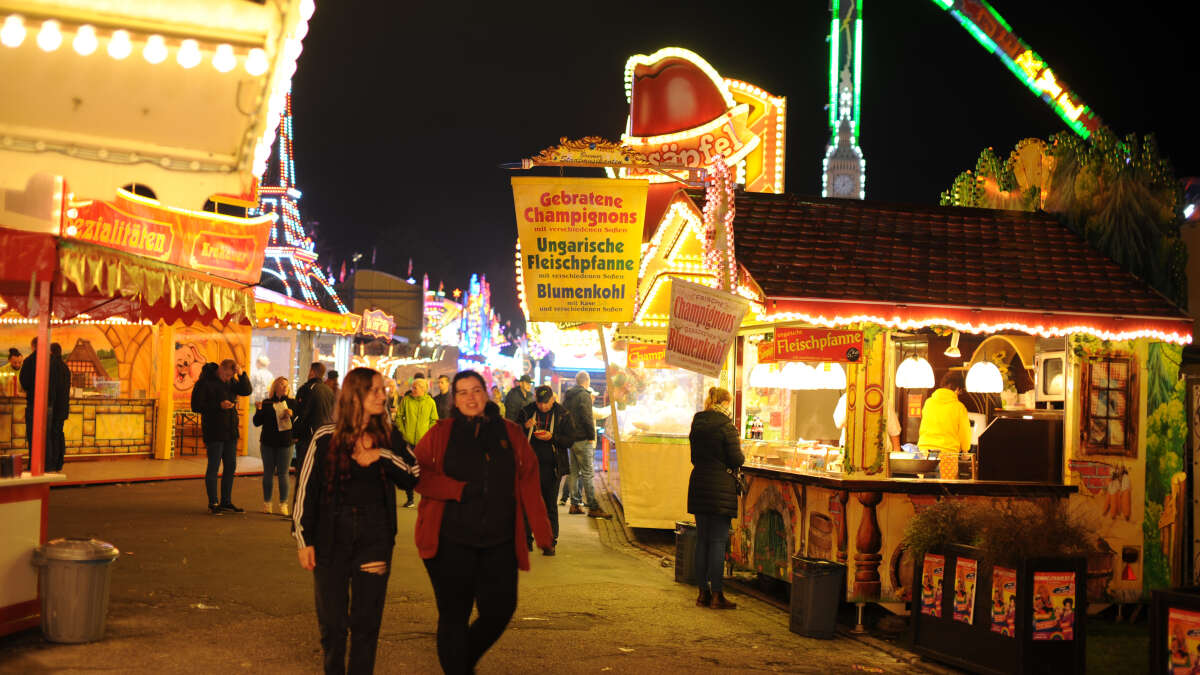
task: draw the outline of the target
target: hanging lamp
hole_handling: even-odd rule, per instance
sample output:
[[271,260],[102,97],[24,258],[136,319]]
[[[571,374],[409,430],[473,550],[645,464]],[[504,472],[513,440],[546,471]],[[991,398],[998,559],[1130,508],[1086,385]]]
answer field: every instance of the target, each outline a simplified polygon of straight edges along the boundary
[[932,367],[927,360],[914,354],[903,360],[896,372],[896,386],[908,389],[924,389],[933,387],[935,383]]
[[998,366],[985,358],[973,364],[967,373],[965,381],[966,391],[970,393],[1001,393],[1004,389],[1004,380]]
[[944,355],[951,358],[961,358],[961,352],[959,348],[960,332],[956,329],[953,333],[952,339],[949,347],[944,351]]

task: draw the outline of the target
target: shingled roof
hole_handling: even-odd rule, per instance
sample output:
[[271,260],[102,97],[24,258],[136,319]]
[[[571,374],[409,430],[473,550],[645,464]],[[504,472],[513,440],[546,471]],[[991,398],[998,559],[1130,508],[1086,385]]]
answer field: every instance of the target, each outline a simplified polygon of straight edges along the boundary
[[1047,213],[944,207],[756,193],[738,193],[734,225],[737,258],[769,298],[928,305],[951,307],[1092,314],[1119,317],[1152,317],[1189,320],[1188,315],[1156,291],[1093,248]]

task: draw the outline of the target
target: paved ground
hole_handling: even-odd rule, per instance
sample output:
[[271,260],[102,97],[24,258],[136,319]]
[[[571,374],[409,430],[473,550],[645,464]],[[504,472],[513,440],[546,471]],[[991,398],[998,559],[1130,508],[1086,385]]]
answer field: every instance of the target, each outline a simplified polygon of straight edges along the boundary
[[[319,671],[320,660],[310,575],[299,568],[286,520],[259,513],[213,517],[205,514],[201,480],[59,489],[52,491],[50,536],[95,536],[114,542],[123,552],[113,569],[107,638],[89,645],[56,645],[45,642],[37,630],[0,639],[0,671],[28,673],[97,671],[298,673]],[[870,646],[849,639],[811,640],[788,632],[786,613],[746,596],[736,597],[742,607],[726,613],[694,607],[695,589],[674,583],[673,572],[652,556],[627,545],[617,524],[568,515],[561,509],[563,526],[558,557],[533,557],[533,571],[521,575],[520,605],[508,632],[482,661],[479,673],[691,673],[798,672],[802,673],[913,672],[914,667]],[[400,527],[376,668],[381,673],[437,673],[432,590],[410,539],[416,509],[400,509]],[[258,479],[238,478],[234,501],[247,508],[259,504]]]

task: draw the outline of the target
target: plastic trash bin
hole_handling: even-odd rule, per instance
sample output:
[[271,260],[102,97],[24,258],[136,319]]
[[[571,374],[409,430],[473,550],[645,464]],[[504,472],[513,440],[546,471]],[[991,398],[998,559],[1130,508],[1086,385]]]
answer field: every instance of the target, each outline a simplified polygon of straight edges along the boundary
[[41,613],[43,634],[48,641],[63,643],[80,643],[96,641],[103,637],[109,597],[111,563],[119,556],[119,550],[112,544],[94,539],[58,538],[34,550],[33,563],[39,570],[39,583],[41,591]]
[[694,561],[696,545],[696,524],[691,522],[677,521],[675,532],[676,537],[675,548],[675,581],[697,586],[694,568]]
[[794,556],[791,561],[792,567],[792,580],[790,602],[790,631],[810,637],[831,638],[835,635],[837,613],[844,590],[846,565],[822,559]]

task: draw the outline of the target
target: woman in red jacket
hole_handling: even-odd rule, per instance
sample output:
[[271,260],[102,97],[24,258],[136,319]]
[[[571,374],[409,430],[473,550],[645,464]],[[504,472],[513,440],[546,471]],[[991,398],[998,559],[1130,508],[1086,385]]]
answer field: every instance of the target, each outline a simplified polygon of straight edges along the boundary
[[[434,589],[439,614],[437,639],[439,662],[448,674],[470,673],[488,648],[502,635],[516,607],[518,568],[529,570],[528,550],[523,543],[527,519],[539,546],[545,551],[553,547],[551,529],[541,494],[537,460],[520,426],[500,416],[498,408],[489,401],[486,383],[477,372],[467,370],[455,375],[451,388],[453,399],[451,416],[436,423],[414,449],[421,475],[415,490],[421,494],[415,533],[416,543]],[[473,606],[480,614],[474,623],[469,622]]]

